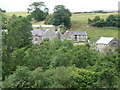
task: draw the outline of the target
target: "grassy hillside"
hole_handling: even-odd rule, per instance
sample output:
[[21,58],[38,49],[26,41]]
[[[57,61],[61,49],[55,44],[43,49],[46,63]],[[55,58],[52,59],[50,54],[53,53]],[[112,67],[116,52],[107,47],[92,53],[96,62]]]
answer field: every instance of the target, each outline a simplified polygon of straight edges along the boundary
[[[27,16],[29,14],[26,12],[6,12],[6,15],[10,16],[14,15],[21,16]],[[33,24],[38,24],[36,25],[40,24],[44,24],[44,21],[40,22],[38,22],[32,21]]]
[[[87,23],[88,18],[91,18],[92,19],[96,16],[101,16],[99,17],[104,19],[108,16],[112,14],[114,14],[114,15],[118,13],[81,13],[79,14],[73,14],[71,18],[72,24],[72,26],[70,30],[75,31],[86,31],[88,35],[88,38],[89,36],[91,42],[96,42],[101,36],[114,37],[118,39],[118,28],[108,27],[101,27],[103,28],[99,27],[89,27]],[[7,15],[11,16],[15,14],[15,15],[19,16],[19,15],[23,16],[27,16],[28,15],[27,12],[7,12]],[[31,23],[36,24],[44,24],[44,21],[40,22],[34,22],[34,21]]]
[[26,12],[7,12],[6,15],[10,16],[14,15],[21,16],[27,16],[29,14]]
[[90,41],[95,42],[102,36],[110,37],[114,37],[118,39],[118,28],[112,27],[94,27],[90,26],[90,28],[87,23],[88,18],[89,18],[93,19],[95,16],[99,16],[104,19],[106,19],[106,17],[112,14],[118,14],[116,13],[82,13],[78,14],[73,14],[71,18],[72,21],[72,25],[71,30],[74,31],[86,31],[88,35],[88,36],[90,39]]

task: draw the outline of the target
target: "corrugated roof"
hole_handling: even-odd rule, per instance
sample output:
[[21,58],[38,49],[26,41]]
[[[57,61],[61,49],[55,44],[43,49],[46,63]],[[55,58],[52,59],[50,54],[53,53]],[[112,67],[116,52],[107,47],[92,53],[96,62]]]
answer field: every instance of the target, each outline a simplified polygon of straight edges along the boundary
[[54,27],[54,25],[32,25],[32,27]]
[[40,25],[32,25],[32,27],[40,27]]
[[42,27],[54,27],[54,25],[39,25]]
[[86,31],[69,31],[74,35],[87,35]]
[[112,39],[113,41],[114,37],[102,37],[95,43],[97,44],[101,43],[104,44],[108,44]]

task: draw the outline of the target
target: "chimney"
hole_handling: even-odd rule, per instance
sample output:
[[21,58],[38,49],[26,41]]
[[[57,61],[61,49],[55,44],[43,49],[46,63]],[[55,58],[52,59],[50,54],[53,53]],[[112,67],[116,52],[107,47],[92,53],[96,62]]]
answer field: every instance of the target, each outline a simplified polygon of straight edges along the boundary
[[59,33],[60,32],[60,28],[58,28]]

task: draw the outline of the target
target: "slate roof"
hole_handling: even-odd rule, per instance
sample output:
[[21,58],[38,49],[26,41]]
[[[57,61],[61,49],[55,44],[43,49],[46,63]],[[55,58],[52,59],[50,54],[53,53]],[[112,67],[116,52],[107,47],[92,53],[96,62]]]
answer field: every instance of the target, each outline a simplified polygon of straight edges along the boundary
[[72,33],[74,35],[87,35],[86,31],[70,31],[70,33]]
[[42,29],[35,29],[31,31],[33,36],[42,36],[43,34],[46,30]]
[[95,43],[97,44],[101,44],[99,43],[104,44],[108,44],[110,41],[114,39],[114,37],[102,37]]

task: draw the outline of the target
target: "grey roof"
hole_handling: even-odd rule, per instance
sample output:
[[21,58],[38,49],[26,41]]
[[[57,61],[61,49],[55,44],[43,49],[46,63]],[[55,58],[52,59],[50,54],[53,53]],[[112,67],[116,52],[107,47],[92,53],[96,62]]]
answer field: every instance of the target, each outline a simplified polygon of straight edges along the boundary
[[74,35],[87,35],[86,31],[68,31],[70,32]]
[[108,44],[112,39],[113,41],[114,37],[102,37],[95,43],[97,44],[101,43],[104,44]]
[[46,30],[42,29],[36,29],[32,30],[32,35],[35,36],[42,36],[43,34]]

